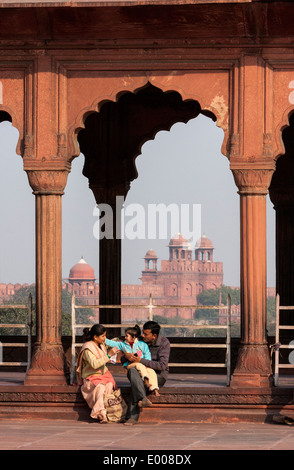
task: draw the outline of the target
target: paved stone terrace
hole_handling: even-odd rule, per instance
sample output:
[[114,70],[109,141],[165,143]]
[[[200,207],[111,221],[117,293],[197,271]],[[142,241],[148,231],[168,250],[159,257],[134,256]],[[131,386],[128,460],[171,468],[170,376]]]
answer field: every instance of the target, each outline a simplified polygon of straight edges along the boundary
[[[180,451],[183,455],[198,450],[294,450],[294,426],[289,426],[282,424],[241,423],[231,424],[193,424],[143,423],[127,428],[122,424],[114,424],[100,425],[95,422],[83,422],[56,420],[23,420],[5,419],[0,421],[0,450],[97,450],[96,463],[109,451],[113,451],[115,455],[119,455],[119,451],[133,450],[145,450],[153,454],[157,451]],[[18,456],[14,453],[14,457]]]

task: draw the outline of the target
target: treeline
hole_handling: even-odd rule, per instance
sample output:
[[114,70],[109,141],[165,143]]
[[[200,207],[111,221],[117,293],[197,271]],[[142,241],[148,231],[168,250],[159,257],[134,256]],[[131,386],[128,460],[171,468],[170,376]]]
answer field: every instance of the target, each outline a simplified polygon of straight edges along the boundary
[[[226,330],[205,328],[205,325],[200,329],[185,328],[180,325],[191,324],[191,320],[183,320],[182,318],[178,317],[169,318],[157,315],[153,318],[163,325],[167,325],[171,324],[175,325],[179,324],[178,328],[172,328],[164,327],[164,334],[167,336],[181,336],[204,337],[217,337],[226,335]],[[217,289],[213,289],[205,290],[197,295],[197,304],[200,306],[217,306],[222,305],[226,306],[228,295],[231,297],[231,305],[240,305],[240,289],[236,288],[234,289],[224,285]],[[205,309],[197,308],[194,312],[194,319],[192,320],[192,324],[201,322],[211,324],[218,324],[219,320],[219,309]],[[267,300],[267,333],[270,337],[275,335],[275,298],[270,296]],[[240,322],[236,323],[231,323],[231,337],[240,337]]]
[[[203,309],[199,308],[194,310],[194,318],[192,320],[185,320],[180,317],[176,317],[168,318],[163,316],[155,315],[153,318],[161,324],[166,326],[163,331],[165,336],[179,336],[212,337],[223,336],[226,334],[225,330],[214,330],[205,328],[205,324],[201,329],[186,328],[185,325],[198,324],[202,321],[212,324],[218,324],[219,318],[219,314],[218,309]],[[240,305],[240,289],[233,289],[227,286],[222,286],[216,289],[205,290],[197,296],[197,304],[204,306],[217,306],[221,303],[225,306],[227,302],[227,297],[230,293],[231,299],[231,305]],[[3,305],[28,305],[29,293],[32,297],[32,320],[33,324],[32,333],[34,336],[36,323],[35,318],[35,286],[28,286],[19,289],[11,298],[9,301],[5,301]],[[6,307],[8,309],[0,309],[0,323],[13,324],[20,323],[27,324],[27,312],[22,309]],[[62,289],[62,335],[71,335],[71,294]],[[275,298],[271,297],[267,299],[267,331],[269,336],[274,336],[275,332]],[[88,324],[93,323],[94,309],[88,308],[76,309],[76,324],[84,323]],[[0,328],[0,335],[26,335],[26,330],[12,327]],[[231,324],[231,335],[236,337],[240,336],[240,324]],[[179,325],[177,328],[168,328],[168,324]],[[82,300],[78,303],[82,304]]]
[[[36,311],[35,306],[36,292],[35,287],[33,284],[32,286],[22,287],[8,300],[3,302],[3,305],[28,305],[29,294],[32,296],[32,334],[36,334]],[[0,324],[27,324],[28,318],[27,310],[7,307],[6,309],[0,308]],[[62,335],[71,335],[71,294],[65,290],[62,290],[62,302],[61,307],[62,325]],[[94,314],[94,309],[87,308],[85,309],[76,309],[76,323],[93,323],[91,318]],[[0,335],[26,335],[27,333],[26,329],[13,328],[13,326],[10,327],[0,328]],[[82,302],[76,299],[76,304],[82,304]]]

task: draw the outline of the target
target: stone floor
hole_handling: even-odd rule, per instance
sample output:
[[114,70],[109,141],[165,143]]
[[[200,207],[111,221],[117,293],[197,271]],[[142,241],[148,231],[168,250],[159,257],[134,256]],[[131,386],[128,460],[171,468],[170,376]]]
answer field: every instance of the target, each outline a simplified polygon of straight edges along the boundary
[[152,455],[159,451],[179,451],[186,454],[196,450],[294,450],[294,426],[288,426],[284,424],[263,424],[259,423],[251,424],[242,423],[234,424],[167,424],[158,424],[142,423],[128,428],[122,424],[113,424],[101,425],[95,422],[82,422],[55,420],[23,420],[5,419],[0,421],[0,450],[99,450],[99,457],[107,455],[107,451],[112,451],[114,455],[119,455],[120,451],[139,450],[147,451]]

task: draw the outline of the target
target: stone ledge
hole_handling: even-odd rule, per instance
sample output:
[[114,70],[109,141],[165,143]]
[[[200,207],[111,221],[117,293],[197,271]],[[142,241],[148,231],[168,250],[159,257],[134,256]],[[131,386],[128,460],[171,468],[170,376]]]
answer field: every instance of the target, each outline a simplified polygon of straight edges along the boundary
[[[237,422],[242,423],[251,423],[256,422],[265,423],[274,422],[272,418],[283,414],[294,418],[294,407],[248,407],[242,408],[238,407],[218,406],[193,406],[189,405],[167,406],[154,405],[153,407],[145,409],[141,412],[139,422],[144,423],[229,423]],[[28,403],[20,404],[12,403],[4,406],[0,406],[0,419],[39,419],[64,420],[90,422],[95,422],[90,417],[90,411],[88,407],[85,403],[78,406],[74,406],[62,404],[34,404]]]
[[[183,387],[166,387],[160,388],[160,397],[151,396],[151,401],[156,405],[171,404],[175,405],[182,404],[195,404],[199,403],[214,404],[224,404],[228,403],[233,404],[252,404],[289,404],[294,405],[294,394],[292,388],[281,388],[277,387],[267,388],[245,388],[217,387]],[[30,386],[20,385],[6,385],[0,387],[0,406],[6,402],[25,402],[38,403],[42,402],[63,403],[76,403],[83,402],[83,398],[78,386],[52,386],[44,385],[40,386],[34,385]],[[122,392],[123,396],[128,397],[130,390],[130,385],[117,383]]]
[[[252,422],[256,421],[263,422],[271,421],[273,414],[277,415],[281,411],[294,414],[293,388],[241,389],[233,389],[229,387],[211,387],[199,388],[184,387],[180,389],[176,387],[167,387],[160,390],[160,397],[151,397],[153,406],[142,411],[139,422],[230,422],[239,421]],[[0,386],[0,418],[49,419],[91,420],[89,409],[82,396],[77,386],[33,386],[11,385],[9,386]],[[126,384],[121,387],[123,397],[127,402],[130,389]]]

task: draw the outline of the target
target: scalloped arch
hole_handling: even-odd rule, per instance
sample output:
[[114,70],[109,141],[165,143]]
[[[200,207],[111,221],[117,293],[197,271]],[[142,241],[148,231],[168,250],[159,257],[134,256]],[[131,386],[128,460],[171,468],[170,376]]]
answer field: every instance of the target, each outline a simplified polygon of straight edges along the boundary
[[[154,76],[136,81],[133,86],[129,86],[124,89],[120,86],[112,90],[112,92],[106,95],[101,95],[93,100],[89,106],[87,106],[80,110],[73,124],[69,129],[69,141],[72,146],[70,150],[70,161],[79,156],[80,152],[80,149],[78,141],[78,134],[81,129],[85,128],[85,121],[88,115],[94,112],[99,112],[104,103],[111,102],[117,103],[121,96],[127,93],[131,93],[135,94],[149,85],[153,85],[165,93],[170,93],[175,92],[179,93],[183,101],[187,101],[191,100],[199,103],[201,110],[204,115],[211,114],[215,117],[217,127],[221,128],[224,132],[224,137],[221,151],[226,157],[226,149],[228,138],[228,109],[224,103],[217,102],[213,103],[206,103],[201,96],[193,92],[188,92],[177,84],[173,83],[172,86],[165,85],[159,78]],[[159,129],[154,132],[154,136],[161,130]],[[150,138],[143,141],[143,139],[141,146]]]
[[294,106],[289,106],[285,111],[282,117],[281,121],[276,128],[275,134],[275,138],[277,149],[275,154],[274,155],[274,159],[275,161],[281,156],[285,153],[285,148],[283,138],[283,132],[286,128],[290,126],[290,121],[289,123],[290,118],[294,112]]
[[22,127],[17,121],[17,120],[16,116],[12,109],[8,107],[1,104],[0,105],[0,112],[2,111],[6,113],[10,116],[12,125],[18,130],[19,134],[18,142],[17,143],[16,148],[16,152],[17,154],[22,156],[21,145],[23,140],[22,131]]
[[224,110],[221,106],[219,102],[215,101],[216,102],[207,103],[204,101],[203,96],[199,95],[193,91],[194,92],[188,92],[179,85],[173,84],[172,88],[166,85],[157,77],[153,77],[148,81],[153,85],[160,89],[166,93],[176,91],[181,95],[183,101],[191,100],[196,101],[199,103],[202,111],[209,111],[215,115],[216,119],[216,125],[221,128],[226,132],[228,129],[228,124],[224,116],[224,111],[228,112],[228,109]]

